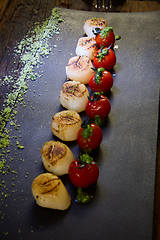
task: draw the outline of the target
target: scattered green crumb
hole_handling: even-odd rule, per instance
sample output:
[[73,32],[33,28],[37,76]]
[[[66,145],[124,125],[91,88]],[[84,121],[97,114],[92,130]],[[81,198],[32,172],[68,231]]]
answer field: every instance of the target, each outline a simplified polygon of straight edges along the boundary
[[4,160],[3,158],[0,162],[0,172],[1,174],[4,168],[6,163],[6,162],[5,158]]
[[[17,123],[16,117],[18,113],[17,107],[21,104],[23,108],[29,105],[29,103],[24,101],[24,97],[29,89],[28,83],[32,81],[33,83],[41,77],[43,73],[39,74],[34,71],[38,68],[41,63],[42,65],[42,57],[46,57],[51,53],[51,48],[49,45],[49,39],[55,34],[59,34],[59,23],[63,21],[58,12],[56,8],[54,8],[51,13],[51,16],[42,23],[35,23],[34,29],[29,32],[17,45],[14,50],[15,54],[18,55],[21,68],[13,70],[11,74],[0,79],[0,86],[5,86],[10,87],[10,92],[6,94],[2,108],[0,111],[0,175],[4,177],[9,173],[13,174],[17,177],[18,172],[12,169],[10,165],[14,160],[20,158],[15,154],[10,156],[12,152],[11,147],[16,145],[16,151],[20,154],[18,150],[24,149],[24,146],[20,144],[20,138],[22,139],[20,128],[21,128],[21,124]],[[8,189],[6,185],[4,180],[0,180],[0,200],[5,199],[9,196]],[[25,177],[29,177],[29,172],[25,172]],[[16,184],[12,182],[11,185],[13,188]],[[4,214],[1,214],[1,219],[4,219]],[[11,192],[14,193],[16,189],[12,189]],[[20,161],[24,162],[24,158],[21,158]],[[15,182],[15,177],[10,179]],[[13,58],[14,64],[16,64],[15,58]],[[8,232],[2,233],[7,236]],[[32,91],[36,94],[36,89]],[[32,110],[36,109],[32,105]]]
[[7,193],[3,195],[5,196],[4,197],[6,198],[10,195]]
[[21,146],[18,140],[16,142],[17,148],[22,149],[24,149],[24,146],[22,144]]
[[17,171],[13,170],[10,172],[13,174],[17,174]]

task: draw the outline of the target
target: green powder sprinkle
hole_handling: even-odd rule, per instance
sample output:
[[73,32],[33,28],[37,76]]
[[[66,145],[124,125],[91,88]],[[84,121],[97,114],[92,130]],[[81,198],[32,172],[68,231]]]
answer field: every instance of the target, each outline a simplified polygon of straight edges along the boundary
[[[41,76],[34,71],[42,64],[42,57],[47,57],[51,51],[49,44],[49,39],[53,37],[54,34],[59,34],[59,23],[63,21],[58,12],[56,8],[54,8],[51,13],[50,17],[45,20],[42,24],[38,23],[39,22],[35,23],[34,29],[29,32],[19,43],[14,50],[15,54],[19,56],[19,69],[12,71],[12,75],[4,76],[0,82],[0,86],[6,86],[10,88],[10,93],[6,94],[2,110],[0,112],[0,174],[4,175],[9,173],[16,174],[18,173],[14,170],[10,169],[8,163],[14,160],[14,157],[9,155],[11,151],[12,142],[15,140],[15,142],[17,149],[24,149],[24,146],[19,143],[19,136],[14,136],[13,131],[20,130],[18,129],[22,126],[16,122],[17,108],[18,105],[27,106],[24,102],[24,96],[28,90],[28,85],[29,81],[36,81]],[[2,194],[4,198],[8,197],[8,193],[0,193],[0,197]],[[0,180],[0,186],[2,183]]]
[[19,142],[20,141],[16,141],[17,148],[22,149],[24,149],[24,146],[20,145]]

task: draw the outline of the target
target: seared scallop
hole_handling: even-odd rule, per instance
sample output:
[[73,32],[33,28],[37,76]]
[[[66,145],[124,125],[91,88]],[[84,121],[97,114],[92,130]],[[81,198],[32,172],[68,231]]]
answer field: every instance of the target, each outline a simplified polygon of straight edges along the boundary
[[38,205],[42,207],[49,208],[53,209],[64,210],[68,209],[71,204],[71,198],[66,188],[60,179],[55,175],[51,173],[45,173],[41,174],[34,179],[32,183],[32,193],[35,200]]
[[87,56],[92,60],[93,60],[94,54],[98,49],[96,42],[94,38],[87,37],[83,37],[79,39],[76,47],[76,54],[79,56]]
[[107,21],[105,19],[101,18],[93,18],[91,19],[87,19],[84,24],[84,31],[88,37],[95,37],[95,34],[93,32],[95,28],[100,28],[101,30],[107,26]]
[[74,159],[74,157],[69,147],[61,142],[57,141],[49,141],[44,144],[41,150],[42,161],[44,166],[46,170],[53,173],[58,176],[65,175],[63,174],[68,174],[68,170],[71,163]]
[[70,58],[68,63],[66,67],[66,74],[68,79],[75,81],[77,81],[84,84],[88,84],[90,77],[94,74],[93,65],[89,57],[85,56],[75,56],[71,58]]
[[82,121],[80,116],[76,111],[70,110],[65,110],[55,114],[52,118],[52,122],[51,126],[53,134],[63,141],[73,141],[77,139],[78,132],[81,127]]
[[62,89],[60,93],[60,102],[64,108],[65,107],[67,109],[76,111],[77,112],[81,112],[85,110],[88,100],[89,93],[87,87],[79,82],[73,81],[68,81],[63,84]]

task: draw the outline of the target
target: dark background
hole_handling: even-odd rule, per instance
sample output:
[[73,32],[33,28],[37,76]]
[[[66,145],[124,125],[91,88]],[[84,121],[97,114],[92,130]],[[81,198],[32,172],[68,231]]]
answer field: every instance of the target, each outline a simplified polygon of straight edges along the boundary
[[[35,21],[41,21],[46,18],[50,14],[50,10],[55,6],[57,6],[74,9],[97,11],[118,12],[139,12],[156,11],[160,9],[160,5],[159,1],[136,1],[132,0],[128,1],[108,1],[104,9],[103,4],[101,6],[102,1],[51,1],[47,0],[39,1],[27,1],[18,0],[16,1],[0,0],[0,77],[6,75],[12,68],[12,50],[17,40],[20,40],[27,32],[32,26]],[[159,240],[160,236],[160,232],[159,207],[160,196],[158,187],[160,182],[159,172],[160,166],[159,161],[160,155],[159,146],[159,142],[158,140],[157,163],[157,173],[155,203],[155,212],[154,219],[155,225],[156,239]],[[1,99],[3,99],[3,95],[1,91]],[[44,216],[47,218],[47,215]],[[17,63],[18,65],[18,58]]]

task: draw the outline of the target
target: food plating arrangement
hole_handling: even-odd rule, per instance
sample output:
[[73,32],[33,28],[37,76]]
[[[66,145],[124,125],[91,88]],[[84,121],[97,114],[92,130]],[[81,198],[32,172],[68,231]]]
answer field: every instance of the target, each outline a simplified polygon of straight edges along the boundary
[[[84,11],[60,8],[56,9],[51,1],[40,1],[44,6],[48,3],[46,8],[39,8],[31,14],[33,7],[29,0],[27,7],[20,5],[16,12],[20,13],[25,9],[25,13],[19,19],[15,13],[12,23],[8,25],[8,39],[16,40],[12,43],[7,42],[3,48],[4,55],[0,65],[0,217],[0,240],[34,240],[71,238],[79,240],[91,239],[95,240],[100,239],[119,240],[123,239],[136,240],[151,240],[153,232],[154,202],[155,190],[158,123],[159,97],[159,85],[158,81],[160,73],[158,52],[159,46],[159,17],[158,12],[138,13],[124,13]],[[24,26],[20,24],[30,17],[29,13],[34,16]],[[2,31],[2,36],[7,34]]]
[[[38,176],[33,180],[32,187],[32,193],[37,204],[42,207],[51,208],[61,210],[68,209],[72,201],[70,195],[59,177],[67,173],[71,182],[77,189],[77,195],[75,200],[79,203],[87,203],[91,200],[91,196],[83,190],[97,183],[99,175],[99,167],[91,155],[93,151],[99,147],[103,138],[103,134],[100,128],[110,112],[111,108],[110,100],[105,95],[111,90],[113,83],[113,79],[111,71],[116,63],[116,56],[114,50],[115,39],[119,38],[117,35],[116,38],[112,28],[108,26],[107,20],[100,18],[93,18],[85,21],[84,26],[84,31],[87,36],[79,39],[77,44],[76,51],[77,56],[70,58],[66,67],[66,71],[67,81],[63,84],[59,99],[62,106],[66,109],[55,114],[52,119],[51,128],[54,136],[58,137],[62,141],[76,141],[81,150],[81,155],[75,158],[67,145],[59,141],[50,141],[45,143],[41,150],[43,164],[45,168],[49,173],[44,173]],[[83,122],[79,113],[85,111],[88,118]]]

